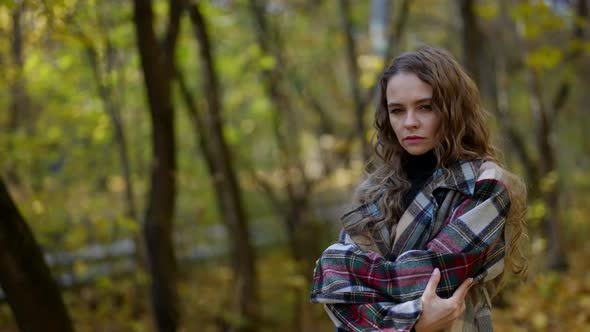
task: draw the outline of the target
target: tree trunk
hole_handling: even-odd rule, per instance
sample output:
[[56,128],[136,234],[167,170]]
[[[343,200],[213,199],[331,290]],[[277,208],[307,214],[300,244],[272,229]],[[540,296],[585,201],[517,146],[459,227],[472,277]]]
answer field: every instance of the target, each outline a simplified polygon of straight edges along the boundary
[[350,14],[350,0],[339,0],[340,13],[342,29],[343,29],[346,41],[346,46],[347,62],[350,79],[350,91],[353,98],[355,126],[356,135],[360,142],[363,161],[367,161],[372,153],[366,137],[366,128],[364,118],[364,111],[363,98],[360,86],[360,78],[359,69],[357,61],[357,56],[356,43],[353,34],[353,26]]
[[543,218],[545,232],[548,239],[548,255],[547,264],[550,269],[559,270],[565,270],[568,268],[567,257],[562,245],[561,228],[559,224],[559,182],[557,176],[557,168],[554,149],[550,140],[551,130],[547,112],[544,107],[539,77],[534,69],[529,69],[530,79],[531,109],[536,125],[536,143],[539,149],[540,161],[543,177],[538,185],[541,189],[541,194],[546,205],[546,214]]
[[22,17],[25,6],[24,1],[21,0],[16,3],[12,13],[12,36],[11,49],[14,71],[15,73],[11,83],[11,92],[12,98],[10,106],[10,118],[9,125],[12,130],[25,126],[30,130],[32,128],[30,123],[28,123],[29,113],[28,96],[25,88],[25,84],[23,74],[24,61],[23,48],[23,36]]
[[[493,55],[484,49],[488,38],[481,30],[477,23],[477,19],[473,8],[474,4],[472,0],[461,0],[459,7],[463,24],[462,28],[465,57],[464,61],[468,69],[473,75],[484,96],[488,97],[493,105],[492,109],[499,119],[502,131],[510,140],[510,145],[516,152],[524,166],[529,185],[532,189],[529,195],[542,198],[548,211],[544,219],[545,233],[549,243],[549,256],[547,264],[550,269],[567,269],[567,262],[561,242],[560,229],[558,225],[559,193],[559,185],[557,180],[549,186],[545,192],[539,189],[543,187],[543,182],[554,176],[557,169],[555,157],[555,151],[550,142],[551,128],[549,122],[549,115],[544,108],[540,83],[536,73],[533,69],[529,69],[530,77],[529,91],[531,98],[531,111],[537,128],[535,138],[536,146],[539,151],[540,160],[534,160],[527,148],[524,140],[514,127],[508,116],[508,104],[506,90],[507,85],[505,56],[502,52],[506,47],[502,30],[496,38],[499,45],[497,54]],[[501,1],[501,29],[505,29],[508,25],[506,4]],[[565,91],[558,93],[555,102],[556,108],[562,108],[567,91],[567,85]],[[490,81],[482,77],[495,78]]]
[[[287,93],[281,88],[283,85],[281,72],[275,69],[261,71],[266,94],[275,109],[273,127],[281,157],[280,165],[285,175],[286,198],[285,202],[279,203],[278,195],[274,194],[277,212],[283,215],[288,238],[295,239],[294,231],[300,224],[306,207],[300,204],[311,192],[312,184],[305,172],[300,152],[297,146],[292,143],[299,141],[300,131],[294,129],[287,133],[284,132],[284,119],[292,117],[294,113],[292,104]],[[263,52],[274,57],[278,62],[277,68],[285,67],[282,49],[280,43],[271,44],[270,42],[278,39],[275,32],[273,36],[270,31],[276,31],[276,28],[271,28],[265,16],[265,6],[263,1],[250,0],[250,8],[256,23],[256,31],[258,43]],[[272,191],[272,186],[265,187]],[[291,244],[292,247],[297,247],[297,244]],[[287,127],[293,127],[290,123]]]
[[[305,228],[309,218],[309,207],[307,203],[313,187],[313,181],[306,175],[300,150],[295,142],[299,142],[300,130],[290,122],[287,126],[284,119],[290,120],[295,114],[289,95],[281,88],[285,86],[282,73],[275,68],[286,68],[285,60],[276,27],[271,27],[266,17],[264,1],[250,0],[250,10],[255,20],[256,32],[258,44],[265,55],[273,56],[278,64],[272,69],[263,70],[261,74],[266,94],[274,108],[273,117],[273,127],[281,158],[280,167],[285,175],[284,181],[285,189],[284,195],[277,194],[270,183],[255,175],[255,179],[268,195],[278,216],[282,217],[289,244],[289,248],[297,267],[296,273],[300,275],[307,264],[307,257],[301,253],[310,245],[301,239],[300,232]],[[302,299],[304,295],[301,288],[294,288],[294,318],[292,325],[295,331],[303,330],[303,315],[305,314]],[[307,237],[307,241],[312,243],[312,247],[317,238]],[[284,126],[292,130],[287,131]]]
[[[86,45],[86,52],[88,56],[95,80],[99,96],[102,102],[106,113],[110,118],[114,133],[114,139],[118,152],[120,165],[125,184],[126,216],[133,220],[138,220],[134,196],[134,192],[132,183],[127,141],[125,135],[124,129],[120,114],[120,107],[114,99],[112,92],[113,90],[111,85],[105,81],[105,75],[109,75],[112,71],[112,60],[107,58],[107,73],[102,74],[99,68],[98,56],[95,48],[91,45]],[[112,51],[110,43],[107,36],[106,47],[107,57],[112,57]]]
[[15,205],[2,179],[0,181],[0,282],[19,328],[22,332],[68,332],[73,330],[71,321],[61,296],[58,286],[52,277],[49,269],[44,260],[42,252],[35,240],[33,234]]
[[[118,148],[120,165],[125,185],[126,212],[126,216],[135,221],[139,220],[136,207],[134,190],[131,175],[131,168],[129,159],[128,146],[121,115],[120,105],[113,95],[113,85],[103,80],[101,95],[107,112],[110,116],[113,127],[115,141]],[[106,61],[107,65],[106,74],[111,75],[115,69],[113,67],[115,52],[108,35],[105,42],[106,54],[107,58]]]
[[[382,62],[383,64],[379,74],[385,70],[391,63],[393,58],[399,49],[399,44],[408,22],[410,1],[408,0],[402,0],[398,5],[396,9],[398,10],[396,21],[390,26],[390,31],[387,40],[387,44],[385,52],[382,55]],[[368,106],[376,99],[379,92],[379,86],[378,77],[375,77],[374,84],[364,92],[360,92],[359,95],[363,96],[359,105],[357,105],[357,112],[361,112],[364,113]],[[347,38],[349,42],[354,40]],[[360,131],[357,126],[356,131]],[[366,138],[364,135],[363,137],[366,142]],[[350,54],[348,60],[350,63]],[[356,116],[360,118],[361,114]],[[348,138],[351,140],[352,136]],[[369,149],[369,154],[371,153]]]
[[175,204],[176,188],[175,172],[176,168],[174,126],[174,111],[171,90],[171,79],[173,78],[174,54],[181,11],[180,1],[170,0],[168,28],[164,43],[160,44],[156,37],[153,26],[153,13],[151,1],[134,0],[134,18],[137,39],[152,124],[152,146],[153,160],[151,174],[151,183],[144,226],[144,233],[151,277],[152,301],[157,328],[162,332],[174,331],[178,328],[179,312],[176,286],[177,266],[173,243],[173,216]]
[[579,39],[583,40],[589,37],[587,29],[589,28],[589,7],[587,0],[578,0],[576,6],[575,12],[577,17],[584,23],[582,24],[576,24],[574,28],[574,36]]
[[[29,98],[25,86],[25,80],[23,72],[24,68],[23,35],[22,18],[25,8],[24,0],[16,2],[12,11],[12,32],[11,49],[13,74],[9,79],[11,97],[9,111],[10,109],[8,127],[10,131],[15,132],[23,127],[27,129],[26,132],[30,134],[33,127],[28,116],[30,111]],[[8,160],[6,172],[6,177],[8,182],[18,184],[20,180],[15,166]],[[7,148],[9,152],[15,149],[12,142],[9,141]]]
[[[105,73],[101,72],[98,53],[88,39],[84,39],[86,44],[86,52],[95,80],[98,93],[103,105],[105,112],[110,118],[114,134],[114,143],[117,148],[120,166],[125,185],[124,198],[126,202],[125,207],[125,217],[139,224],[139,219],[135,202],[135,197],[131,175],[131,171],[127,140],[125,135],[124,128],[120,113],[120,107],[121,103],[115,97],[112,83],[107,78],[114,72],[114,50],[108,36],[104,36],[105,41],[106,65]],[[133,240],[135,247],[135,261],[140,269],[147,272],[148,266],[145,241],[140,231],[133,235]],[[146,291],[138,278],[139,274],[135,274],[133,278],[134,289],[138,293],[142,293]],[[117,238],[120,228],[117,222],[114,222],[112,238]],[[138,313],[141,309],[138,301],[134,301],[133,311]],[[103,26],[102,31],[107,34],[108,26]]]
[[230,150],[223,135],[222,106],[218,75],[215,68],[207,24],[198,4],[194,4],[189,7],[190,18],[193,24],[195,36],[199,43],[199,52],[204,74],[205,91],[208,109],[204,116],[199,115],[185,83],[180,83],[184,86],[183,92],[199,137],[199,141],[210,173],[217,200],[219,210],[228,229],[232,258],[232,263],[235,280],[236,294],[233,305],[241,323],[231,327],[231,331],[244,332],[257,331],[258,318],[258,291],[255,264],[255,256],[248,228],[248,222],[242,199],[237,176],[234,168]]
[[[486,51],[485,47],[488,36],[483,33],[479,27],[474,9],[473,0],[461,0],[458,4],[462,22],[461,29],[464,57],[463,62],[482,93],[482,98],[490,100],[491,109],[497,117],[503,134],[507,138],[504,142],[504,148],[514,150],[526,170],[527,182],[535,185],[539,180],[539,171],[526,147],[526,143],[523,137],[515,128],[508,113],[508,106],[507,87],[508,83],[505,59],[503,52],[504,47],[499,47],[495,53],[490,50]],[[496,37],[499,43],[503,45],[503,35],[500,31]],[[508,24],[502,11],[500,19],[501,25]]]

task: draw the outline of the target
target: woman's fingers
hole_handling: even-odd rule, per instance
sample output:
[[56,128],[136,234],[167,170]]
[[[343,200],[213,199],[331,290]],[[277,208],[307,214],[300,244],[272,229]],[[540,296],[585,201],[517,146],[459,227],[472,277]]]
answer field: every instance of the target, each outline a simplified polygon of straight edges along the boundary
[[473,282],[472,278],[465,280],[454,293],[452,297],[445,299],[440,298],[436,293],[436,289],[441,279],[441,272],[437,267],[433,272],[427,284],[424,292],[422,296],[422,314],[416,325],[416,331],[439,331],[446,328],[451,327],[454,321],[463,315],[466,309],[465,297],[469,288]]
[[438,268],[435,268],[426,286],[423,296],[428,297],[436,296],[436,289],[438,284],[440,280],[440,272]]
[[462,316],[466,309],[466,305],[465,298],[467,293],[473,282],[473,278],[468,278],[470,279],[465,280],[455,292],[452,297],[447,300],[450,307],[454,309],[451,314],[452,319],[454,320]]
[[473,282],[473,278],[468,278],[461,284],[450,299],[455,300],[459,303],[460,302],[464,302],[464,300],[469,289]]

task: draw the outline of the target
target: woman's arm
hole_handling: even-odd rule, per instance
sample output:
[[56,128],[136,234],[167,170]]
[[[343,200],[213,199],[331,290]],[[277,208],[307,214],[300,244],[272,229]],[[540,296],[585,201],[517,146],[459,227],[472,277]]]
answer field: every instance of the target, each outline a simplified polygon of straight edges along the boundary
[[416,332],[436,332],[450,327],[456,319],[460,317],[465,310],[465,298],[469,289],[474,279],[470,278],[464,281],[449,299],[442,299],[436,293],[436,289],[440,279],[440,273],[438,269],[435,269],[429,281],[421,298],[422,304],[422,313],[414,327]]
[[[438,294],[444,297],[450,297],[460,284],[470,277],[475,277],[477,281],[484,277],[490,268],[504,257],[503,228],[510,204],[506,189],[502,183],[494,179],[483,179],[476,182],[474,195],[467,198],[454,209],[453,216],[437,235],[428,242],[425,249],[404,252],[394,261],[388,261],[380,255],[363,251],[354,245],[334,244],[325,251],[317,262],[312,291],[312,302],[328,303],[328,307],[342,322],[356,322],[346,326],[379,326],[379,328],[395,328],[403,331],[415,325],[423,310],[421,298],[434,268],[439,268],[441,272],[441,281],[438,285]],[[352,331],[370,331],[372,328],[365,329],[359,328]]]
[[463,281],[470,277],[483,277],[487,267],[503,258],[503,232],[505,219],[510,205],[507,191],[502,183],[494,179],[486,179],[476,182],[474,195],[464,200],[453,212],[454,217],[434,238],[429,241],[424,250],[411,250],[403,253],[394,261],[388,261],[378,254],[365,252],[353,245],[335,244],[326,249],[318,261],[316,266],[311,297],[313,302],[336,303],[357,303],[388,302],[401,303],[419,298],[423,293],[430,276],[435,268],[440,268],[442,279],[437,289],[439,294],[449,297]]
[[385,330],[400,332],[409,331],[423,332],[438,331],[451,326],[454,321],[465,311],[465,297],[472,284],[472,278],[465,280],[450,299],[440,298],[436,293],[436,288],[440,280],[440,270],[435,269],[421,298],[400,304],[390,303],[375,303],[359,305],[343,304],[333,304],[327,305],[327,310],[335,325],[346,330],[360,332],[364,331]]

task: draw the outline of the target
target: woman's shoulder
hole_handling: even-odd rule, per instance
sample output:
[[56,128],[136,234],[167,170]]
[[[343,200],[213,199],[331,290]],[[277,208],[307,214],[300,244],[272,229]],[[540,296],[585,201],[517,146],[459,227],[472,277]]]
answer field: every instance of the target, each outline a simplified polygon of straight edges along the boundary
[[450,167],[449,166],[450,171],[455,173],[460,172],[468,176],[473,177],[473,179],[477,181],[484,180],[497,180],[501,181],[506,179],[511,173],[495,161],[479,158],[481,159],[460,160]]
[[503,182],[507,180],[509,173],[506,169],[495,162],[490,160],[482,160],[480,163],[477,174],[477,181],[490,179],[491,180],[497,180]]
[[445,179],[444,184],[455,184],[462,192],[467,193],[471,196],[477,191],[483,189],[487,192],[491,188],[496,188],[495,190],[508,187],[516,180],[514,175],[498,163],[493,160],[483,159],[457,160],[448,170],[448,175]]
[[510,171],[503,166],[496,162],[491,160],[481,160],[477,161],[471,161],[477,163],[475,183],[475,191],[481,194],[497,195],[501,193],[502,195],[510,198],[510,200],[516,199],[520,200],[526,198],[526,186],[520,177]]
[[481,163],[478,174],[477,181],[490,180],[494,180],[506,187],[513,192],[522,192],[525,196],[526,186],[522,178],[514,173],[503,166],[493,161],[485,161]]

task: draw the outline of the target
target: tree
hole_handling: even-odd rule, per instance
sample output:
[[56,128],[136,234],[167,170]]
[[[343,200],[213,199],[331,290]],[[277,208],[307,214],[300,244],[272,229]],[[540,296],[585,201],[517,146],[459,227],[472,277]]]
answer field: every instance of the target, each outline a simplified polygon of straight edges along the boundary
[[[364,91],[361,89],[359,69],[357,64],[358,58],[357,44],[353,34],[353,25],[349,0],[339,0],[339,5],[342,29],[344,32],[346,43],[346,58],[350,79],[350,90],[353,97],[355,128],[353,134],[349,135],[349,141],[355,136],[360,140],[363,161],[368,161],[371,154],[371,148],[366,138],[367,130],[364,123],[365,113],[368,106],[376,97],[379,90],[378,81],[378,77],[375,77],[373,85]],[[388,66],[396,52],[406,25],[409,11],[409,0],[403,0],[400,5],[396,21],[390,26],[390,30],[387,37],[387,45],[380,55],[382,62],[382,67],[379,73],[383,72]]]
[[255,255],[248,229],[248,219],[243,205],[243,201],[238,179],[229,147],[223,135],[222,105],[219,78],[216,68],[207,21],[200,8],[200,3],[188,5],[188,11],[192,24],[195,37],[199,45],[199,56],[204,76],[203,82],[207,108],[205,112],[198,112],[195,100],[181,72],[177,70],[177,76],[185,102],[199,139],[199,145],[205,159],[215,193],[218,208],[228,231],[233,273],[235,279],[234,283],[236,288],[233,307],[238,317],[237,324],[222,322],[229,327],[228,331],[245,332],[256,331],[259,318],[258,307],[258,290],[255,263]]
[[29,99],[25,86],[25,80],[23,75],[24,65],[24,42],[22,17],[25,11],[25,2],[22,0],[16,1],[12,13],[12,29],[11,52],[14,71],[14,76],[12,82],[11,90],[12,98],[10,108],[10,128],[14,130],[20,127],[26,127],[29,131],[32,126],[30,122],[32,119],[30,114]]
[[[258,185],[268,197],[277,216],[281,217],[287,236],[288,246],[292,256],[296,263],[298,274],[309,270],[310,260],[309,254],[316,243],[317,238],[302,235],[310,231],[310,212],[311,194],[315,183],[306,172],[300,144],[302,129],[293,105],[293,101],[286,88],[287,75],[282,69],[288,67],[278,27],[271,25],[266,13],[266,2],[262,0],[249,0],[249,9],[254,21],[256,40],[258,45],[264,56],[272,58],[275,64],[267,68],[261,68],[260,75],[265,93],[273,108],[272,117],[272,128],[278,149],[279,155],[279,163],[278,167],[283,175],[284,192],[276,189],[274,185],[252,170],[251,174]],[[295,288],[294,319],[293,324],[295,330],[302,330],[302,318],[303,314],[301,289]]]
[[[530,113],[535,125],[534,145],[537,151],[537,159],[527,147],[524,137],[515,128],[509,114],[507,98],[507,62],[504,50],[508,48],[504,30],[512,26],[507,17],[507,6],[503,0],[500,4],[500,27],[496,37],[499,45],[494,53],[485,49],[484,45],[489,44],[490,37],[484,33],[478,24],[473,0],[463,0],[458,2],[463,24],[462,29],[464,56],[464,61],[468,70],[491,102],[493,111],[498,117],[502,131],[510,140],[510,145],[516,152],[526,171],[527,181],[530,188],[530,198],[542,201],[546,211],[543,217],[544,230],[548,241],[548,255],[546,263],[549,268],[559,270],[567,269],[568,264],[562,242],[559,215],[559,205],[560,187],[557,175],[557,167],[556,151],[550,138],[554,132],[553,121],[558,113],[563,109],[570,91],[570,82],[567,76],[559,84],[555,95],[551,102],[551,107],[546,106],[539,68],[535,68],[531,65],[527,66],[529,81],[528,88],[530,100]],[[530,55],[532,45],[530,41],[524,40],[525,49],[522,57]],[[580,30],[574,29],[574,37],[581,35]],[[584,8],[580,8],[580,16],[583,16]],[[571,55],[577,57],[576,52]],[[531,6],[526,3],[522,6]]]
[[350,89],[353,99],[356,136],[360,141],[363,160],[368,160],[371,154],[371,150],[366,137],[366,131],[364,117],[365,112],[364,111],[365,106],[363,100],[362,92],[360,88],[360,75],[357,61],[358,53],[356,43],[353,34],[353,26],[351,21],[350,6],[350,0],[339,0],[340,15],[342,26],[346,40],[346,46],[347,62],[350,78]]
[[[100,28],[99,31],[103,34],[99,36],[100,43],[96,43],[89,37],[80,32],[79,37],[83,45],[92,72],[96,87],[97,92],[102,102],[105,112],[110,118],[114,133],[114,140],[117,147],[121,171],[125,184],[124,196],[127,203],[125,213],[126,217],[134,221],[138,219],[133,183],[131,177],[131,167],[129,159],[128,144],[121,115],[121,103],[116,94],[118,86],[111,77],[122,71],[115,58],[118,51],[113,45],[109,31],[114,23],[100,10],[102,8],[97,8],[99,18],[97,24]],[[102,46],[102,52],[99,51]]]
[[138,45],[152,124],[152,148],[153,158],[151,176],[151,183],[143,229],[146,243],[148,260],[151,277],[152,302],[157,326],[160,331],[175,331],[178,325],[179,315],[176,286],[177,268],[172,236],[173,226],[172,222],[175,204],[176,190],[175,174],[176,170],[176,150],[174,126],[174,108],[172,98],[172,80],[174,76],[174,55],[182,10],[181,0],[169,0],[169,17],[165,38],[162,43],[157,38],[154,29],[154,15],[151,1],[143,0],[134,0],[134,19]]
[[[12,63],[12,73],[10,83],[10,90],[11,98],[9,108],[10,112],[8,128],[12,133],[25,129],[25,132],[30,135],[33,127],[33,117],[31,113],[31,101],[26,88],[26,80],[24,76],[24,65],[25,61],[24,46],[24,38],[23,17],[26,7],[24,1],[20,0],[15,2],[11,15],[12,31],[10,47],[10,52]],[[6,172],[8,182],[19,183],[20,181],[17,172],[12,166]],[[11,150],[14,149],[11,143],[8,148]]]
[[32,233],[13,201],[3,179],[0,179],[0,282],[18,325],[22,332],[68,332],[73,330],[70,318],[63,301],[57,284],[52,277],[49,269],[43,258],[43,254]]

